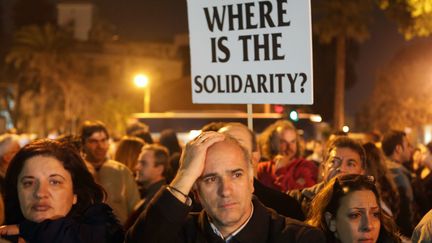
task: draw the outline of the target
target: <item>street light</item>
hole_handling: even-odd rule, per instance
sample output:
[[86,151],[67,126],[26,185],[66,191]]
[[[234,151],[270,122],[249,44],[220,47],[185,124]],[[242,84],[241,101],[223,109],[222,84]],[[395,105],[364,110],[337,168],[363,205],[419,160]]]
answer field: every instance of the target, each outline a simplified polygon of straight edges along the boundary
[[137,74],[136,76],[135,74],[134,81],[135,85],[141,88],[144,88],[144,112],[146,113],[150,113],[150,84],[148,76],[147,76],[143,74]]

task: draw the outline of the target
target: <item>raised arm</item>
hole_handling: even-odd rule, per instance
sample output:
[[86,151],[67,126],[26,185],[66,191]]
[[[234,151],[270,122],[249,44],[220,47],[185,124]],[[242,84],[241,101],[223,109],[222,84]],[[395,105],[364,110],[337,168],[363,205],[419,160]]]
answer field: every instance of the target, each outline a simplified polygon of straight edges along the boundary
[[213,144],[224,140],[225,136],[223,134],[215,132],[205,132],[187,144],[182,154],[180,161],[179,169],[175,177],[171,183],[170,182],[170,187],[174,189],[169,191],[178,199],[183,202],[187,201],[186,200],[185,195],[188,195],[192,188],[195,182],[202,174],[204,169],[205,161],[207,150]]

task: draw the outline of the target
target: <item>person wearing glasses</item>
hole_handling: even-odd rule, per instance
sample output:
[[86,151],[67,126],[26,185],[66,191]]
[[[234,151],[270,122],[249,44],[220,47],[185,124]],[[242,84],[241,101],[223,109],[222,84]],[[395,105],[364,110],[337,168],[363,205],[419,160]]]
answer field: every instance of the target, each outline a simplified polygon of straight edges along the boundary
[[377,189],[374,183],[374,178],[371,176],[348,174],[338,176],[329,181],[321,191],[316,196],[312,202],[311,209],[311,213],[307,221],[311,225],[319,228],[325,233],[328,243],[337,242],[345,243],[358,242],[401,242],[397,229],[392,219],[382,211],[380,204],[380,197]]

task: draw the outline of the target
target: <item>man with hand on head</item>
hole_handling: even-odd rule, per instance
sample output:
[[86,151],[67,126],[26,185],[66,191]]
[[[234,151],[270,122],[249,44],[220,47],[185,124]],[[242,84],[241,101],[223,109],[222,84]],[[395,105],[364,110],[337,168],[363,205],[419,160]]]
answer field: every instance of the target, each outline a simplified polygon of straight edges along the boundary
[[218,132],[224,133],[229,135],[236,139],[248,152],[250,156],[254,170],[254,180],[253,184],[254,188],[254,195],[267,207],[274,209],[278,213],[284,216],[293,218],[302,221],[306,219],[300,205],[293,197],[279,191],[266,186],[257,179],[257,167],[261,157],[255,135],[248,127],[241,123],[233,122],[225,124]]
[[[179,170],[176,176],[170,185],[160,190],[148,207],[128,232],[126,242],[243,242],[247,243],[260,242],[326,242],[323,233],[317,229],[306,225],[300,222],[280,215],[262,205],[257,199],[252,197],[253,189],[253,170],[248,152],[234,139],[228,135],[215,132],[206,132],[187,144],[181,158]],[[192,190],[203,206],[203,210],[197,214],[190,213],[190,199],[187,194]]]

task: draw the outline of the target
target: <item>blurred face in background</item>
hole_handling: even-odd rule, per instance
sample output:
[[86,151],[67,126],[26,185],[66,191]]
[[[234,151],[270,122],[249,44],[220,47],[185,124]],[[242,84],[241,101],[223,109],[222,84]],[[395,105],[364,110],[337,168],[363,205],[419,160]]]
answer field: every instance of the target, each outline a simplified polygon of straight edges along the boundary
[[35,222],[41,222],[46,219],[55,219],[66,216],[77,201],[77,197],[73,191],[73,184],[71,175],[63,166],[63,164],[54,157],[38,155],[30,158],[25,163],[23,168],[18,177],[18,181],[17,188],[20,207],[24,217],[29,220]]
[[413,148],[411,144],[406,136],[404,136],[402,145],[401,146],[401,152],[400,154],[401,162],[406,162],[411,160],[413,153]]
[[291,129],[284,129],[280,131],[279,132],[279,154],[285,156],[290,159],[294,158],[296,154],[298,149],[297,146],[297,134],[295,130]]
[[155,165],[155,156],[154,151],[145,149],[143,149],[138,157],[138,161],[135,167],[135,172],[136,176],[135,178],[137,182],[145,186],[148,185],[152,184],[162,179],[163,179],[163,173],[164,167],[161,165]]
[[106,133],[102,131],[98,131],[100,132],[95,132],[89,137],[85,140],[84,149],[84,150],[86,154],[86,160],[90,161],[91,163],[95,165],[99,165],[106,161],[106,158],[109,147],[109,142],[108,137]]
[[324,181],[328,181],[337,175],[350,174],[363,174],[365,173],[361,159],[359,154],[355,151],[349,148],[345,147],[338,148],[336,147],[330,151],[328,158],[323,164],[323,168],[322,175]]

